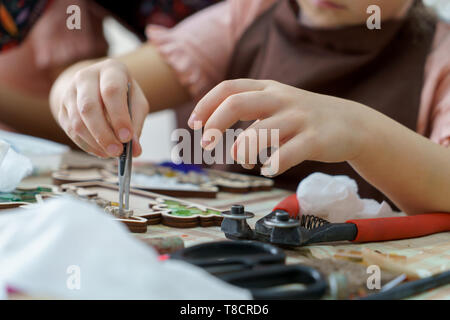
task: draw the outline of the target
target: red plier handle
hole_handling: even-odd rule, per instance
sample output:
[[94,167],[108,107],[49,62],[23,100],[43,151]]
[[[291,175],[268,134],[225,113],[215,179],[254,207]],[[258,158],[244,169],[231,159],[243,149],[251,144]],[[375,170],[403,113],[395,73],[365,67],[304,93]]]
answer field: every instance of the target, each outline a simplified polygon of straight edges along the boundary
[[450,231],[450,213],[428,213],[424,214],[411,216],[394,217],[367,219],[358,219],[345,221],[348,223],[352,223],[357,226],[358,232],[354,242],[366,242],[383,241],[404,239],[424,236],[436,233]]
[[296,194],[292,194],[284,199],[276,205],[272,211],[279,210],[283,211],[288,212],[291,218],[296,218],[299,216],[300,212],[300,208],[298,200]]
[[[347,239],[356,242],[369,242],[395,240],[418,237],[436,233],[450,231],[450,213],[428,213],[419,215],[396,217],[365,219],[354,219],[346,221],[346,223],[351,223],[357,226],[357,236],[353,239]],[[292,218],[296,218],[300,216],[300,206],[298,202],[296,194],[289,196],[276,205],[273,211],[278,210],[282,210],[288,212]]]

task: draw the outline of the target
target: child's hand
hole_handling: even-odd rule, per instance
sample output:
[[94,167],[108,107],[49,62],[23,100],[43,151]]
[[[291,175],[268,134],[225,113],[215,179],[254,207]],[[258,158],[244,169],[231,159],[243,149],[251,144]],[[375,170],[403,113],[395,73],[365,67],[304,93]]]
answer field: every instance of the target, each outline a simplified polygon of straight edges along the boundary
[[[355,159],[360,153],[367,140],[367,125],[371,115],[372,109],[351,101],[318,94],[302,90],[273,81],[240,79],[223,82],[210,91],[196,106],[189,120],[189,126],[194,129],[194,122],[201,121],[205,128],[202,143],[203,148],[210,150],[214,148],[218,141],[211,141],[208,129],[217,129],[223,132],[239,120],[243,121],[256,120],[250,127],[239,135],[231,151],[233,158],[247,168],[253,167],[253,163],[248,163],[249,155],[248,146],[256,143],[258,154],[263,148],[260,144],[262,138],[259,129],[279,129],[279,148],[263,166],[261,174],[270,176],[279,174],[300,163],[305,160],[313,160],[325,162],[340,162]],[[240,144],[246,135],[249,143],[242,148]],[[256,137],[248,132],[252,129],[256,129]]]
[[[138,156],[142,151],[138,138],[140,135],[145,118],[149,111],[148,103],[141,89],[135,80],[131,78],[125,65],[115,60],[109,59],[80,69],[73,75],[68,71],[52,89],[51,99],[53,111],[60,125],[74,142],[83,150],[101,157],[118,157],[122,152],[123,148],[122,143],[128,142],[133,138],[133,155]],[[127,97],[127,84],[131,82],[131,118],[128,110]]]

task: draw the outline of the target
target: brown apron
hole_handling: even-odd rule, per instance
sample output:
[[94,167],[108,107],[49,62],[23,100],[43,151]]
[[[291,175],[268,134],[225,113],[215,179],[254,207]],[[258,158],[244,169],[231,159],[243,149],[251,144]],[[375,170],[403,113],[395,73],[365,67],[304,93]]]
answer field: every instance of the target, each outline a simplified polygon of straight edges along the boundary
[[[353,100],[374,108],[411,129],[415,130],[423,82],[424,65],[431,46],[434,33],[434,26],[419,32],[415,27],[412,15],[400,21],[382,21],[381,30],[370,30],[364,25],[347,27],[338,29],[312,29],[301,25],[298,21],[298,8],[287,0],[282,0],[262,15],[246,30],[236,47],[229,66],[228,79],[242,78],[263,79],[270,79],[306,90]],[[348,175],[357,181],[360,195],[380,200],[386,199],[381,193],[361,178],[346,162],[332,164],[306,161],[275,178],[277,186],[294,190],[301,180],[310,174],[317,171],[335,175],[340,174]],[[227,165],[226,170],[247,172],[238,165]],[[250,123],[241,122],[234,127],[246,128]],[[255,170],[254,174],[260,173]]]

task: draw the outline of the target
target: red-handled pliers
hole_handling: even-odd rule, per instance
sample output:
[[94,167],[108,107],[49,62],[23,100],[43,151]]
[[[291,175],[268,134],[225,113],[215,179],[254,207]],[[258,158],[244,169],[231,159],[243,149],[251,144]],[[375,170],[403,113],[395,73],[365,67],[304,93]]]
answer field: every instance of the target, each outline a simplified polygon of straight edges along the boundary
[[[325,241],[318,235],[314,235],[314,230],[325,232],[334,232],[325,237],[327,241],[337,237],[340,240],[349,240],[355,242],[369,242],[395,240],[418,237],[436,233],[450,231],[450,213],[427,213],[419,215],[396,217],[365,219],[355,219],[349,220],[344,223],[331,223],[323,225],[321,227],[311,230],[311,238],[308,243]],[[296,194],[292,194],[280,202],[273,210],[273,212],[287,212],[292,219],[301,219],[302,217],[299,203]],[[345,231],[351,226],[354,225],[356,235]],[[343,239],[339,234],[341,229],[345,237],[354,237],[351,239]]]

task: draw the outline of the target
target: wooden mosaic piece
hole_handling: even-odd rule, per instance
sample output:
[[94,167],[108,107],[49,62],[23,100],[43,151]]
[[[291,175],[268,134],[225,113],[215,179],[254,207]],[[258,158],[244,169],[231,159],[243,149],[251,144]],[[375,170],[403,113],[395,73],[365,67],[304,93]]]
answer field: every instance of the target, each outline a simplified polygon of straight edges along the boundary
[[[178,185],[177,184],[167,187],[167,182],[165,185],[162,177],[161,186],[147,186],[147,185],[134,182],[132,176],[131,186],[132,188],[175,197],[188,197],[211,198],[215,198],[219,189],[215,186],[205,182],[194,181],[185,181],[177,179]],[[110,163],[106,166],[109,170],[97,167],[92,168],[86,167],[67,167],[57,171],[52,174],[53,183],[56,185],[71,183],[100,181],[114,184],[118,183],[117,170],[116,164]],[[163,177],[171,178],[170,173],[158,172],[152,171],[149,177],[153,174],[159,174]],[[133,172],[140,173],[139,170],[133,169]],[[194,185],[191,189],[187,184]]]
[[[266,191],[272,189],[274,183],[271,179],[255,176],[209,169],[204,170],[205,173],[200,173],[193,171],[186,173],[163,166],[147,163],[133,166],[134,180],[132,176],[131,187],[133,188],[170,196],[175,197],[191,197],[214,198],[219,190],[227,192],[240,193],[259,191]],[[54,183],[58,185],[68,183],[92,181],[101,181],[115,184],[118,180],[117,175],[117,166],[116,162],[108,162],[103,166],[66,167],[52,174]],[[138,179],[138,175],[141,178],[159,177],[160,185],[147,185]]]
[[[133,211],[133,215],[127,219],[145,219],[148,225],[161,223],[168,226],[180,228],[190,228],[200,226],[204,227],[215,226],[220,226],[222,221],[221,210],[200,205],[187,201],[167,196],[132,188],[130,191],[130,207]],[[104,206],[105,207],[115,204],[118,198],[118,185],[101,182],[82,182],[78,183],[66,184],[61,186],[62,190],[66,192],[74,192],[81,197],[90,198],[98,202],[100,198],[105,201]],[[119,218],[117,219],[128,224],[128,223]]]
[[0,192],[0,210],[9,209],[25,206],[36,203],[42,203],[44,199],[53,196],[59,192],[55,186],[41,185],[43,186],[29,187],[20,187],[11,192]]

